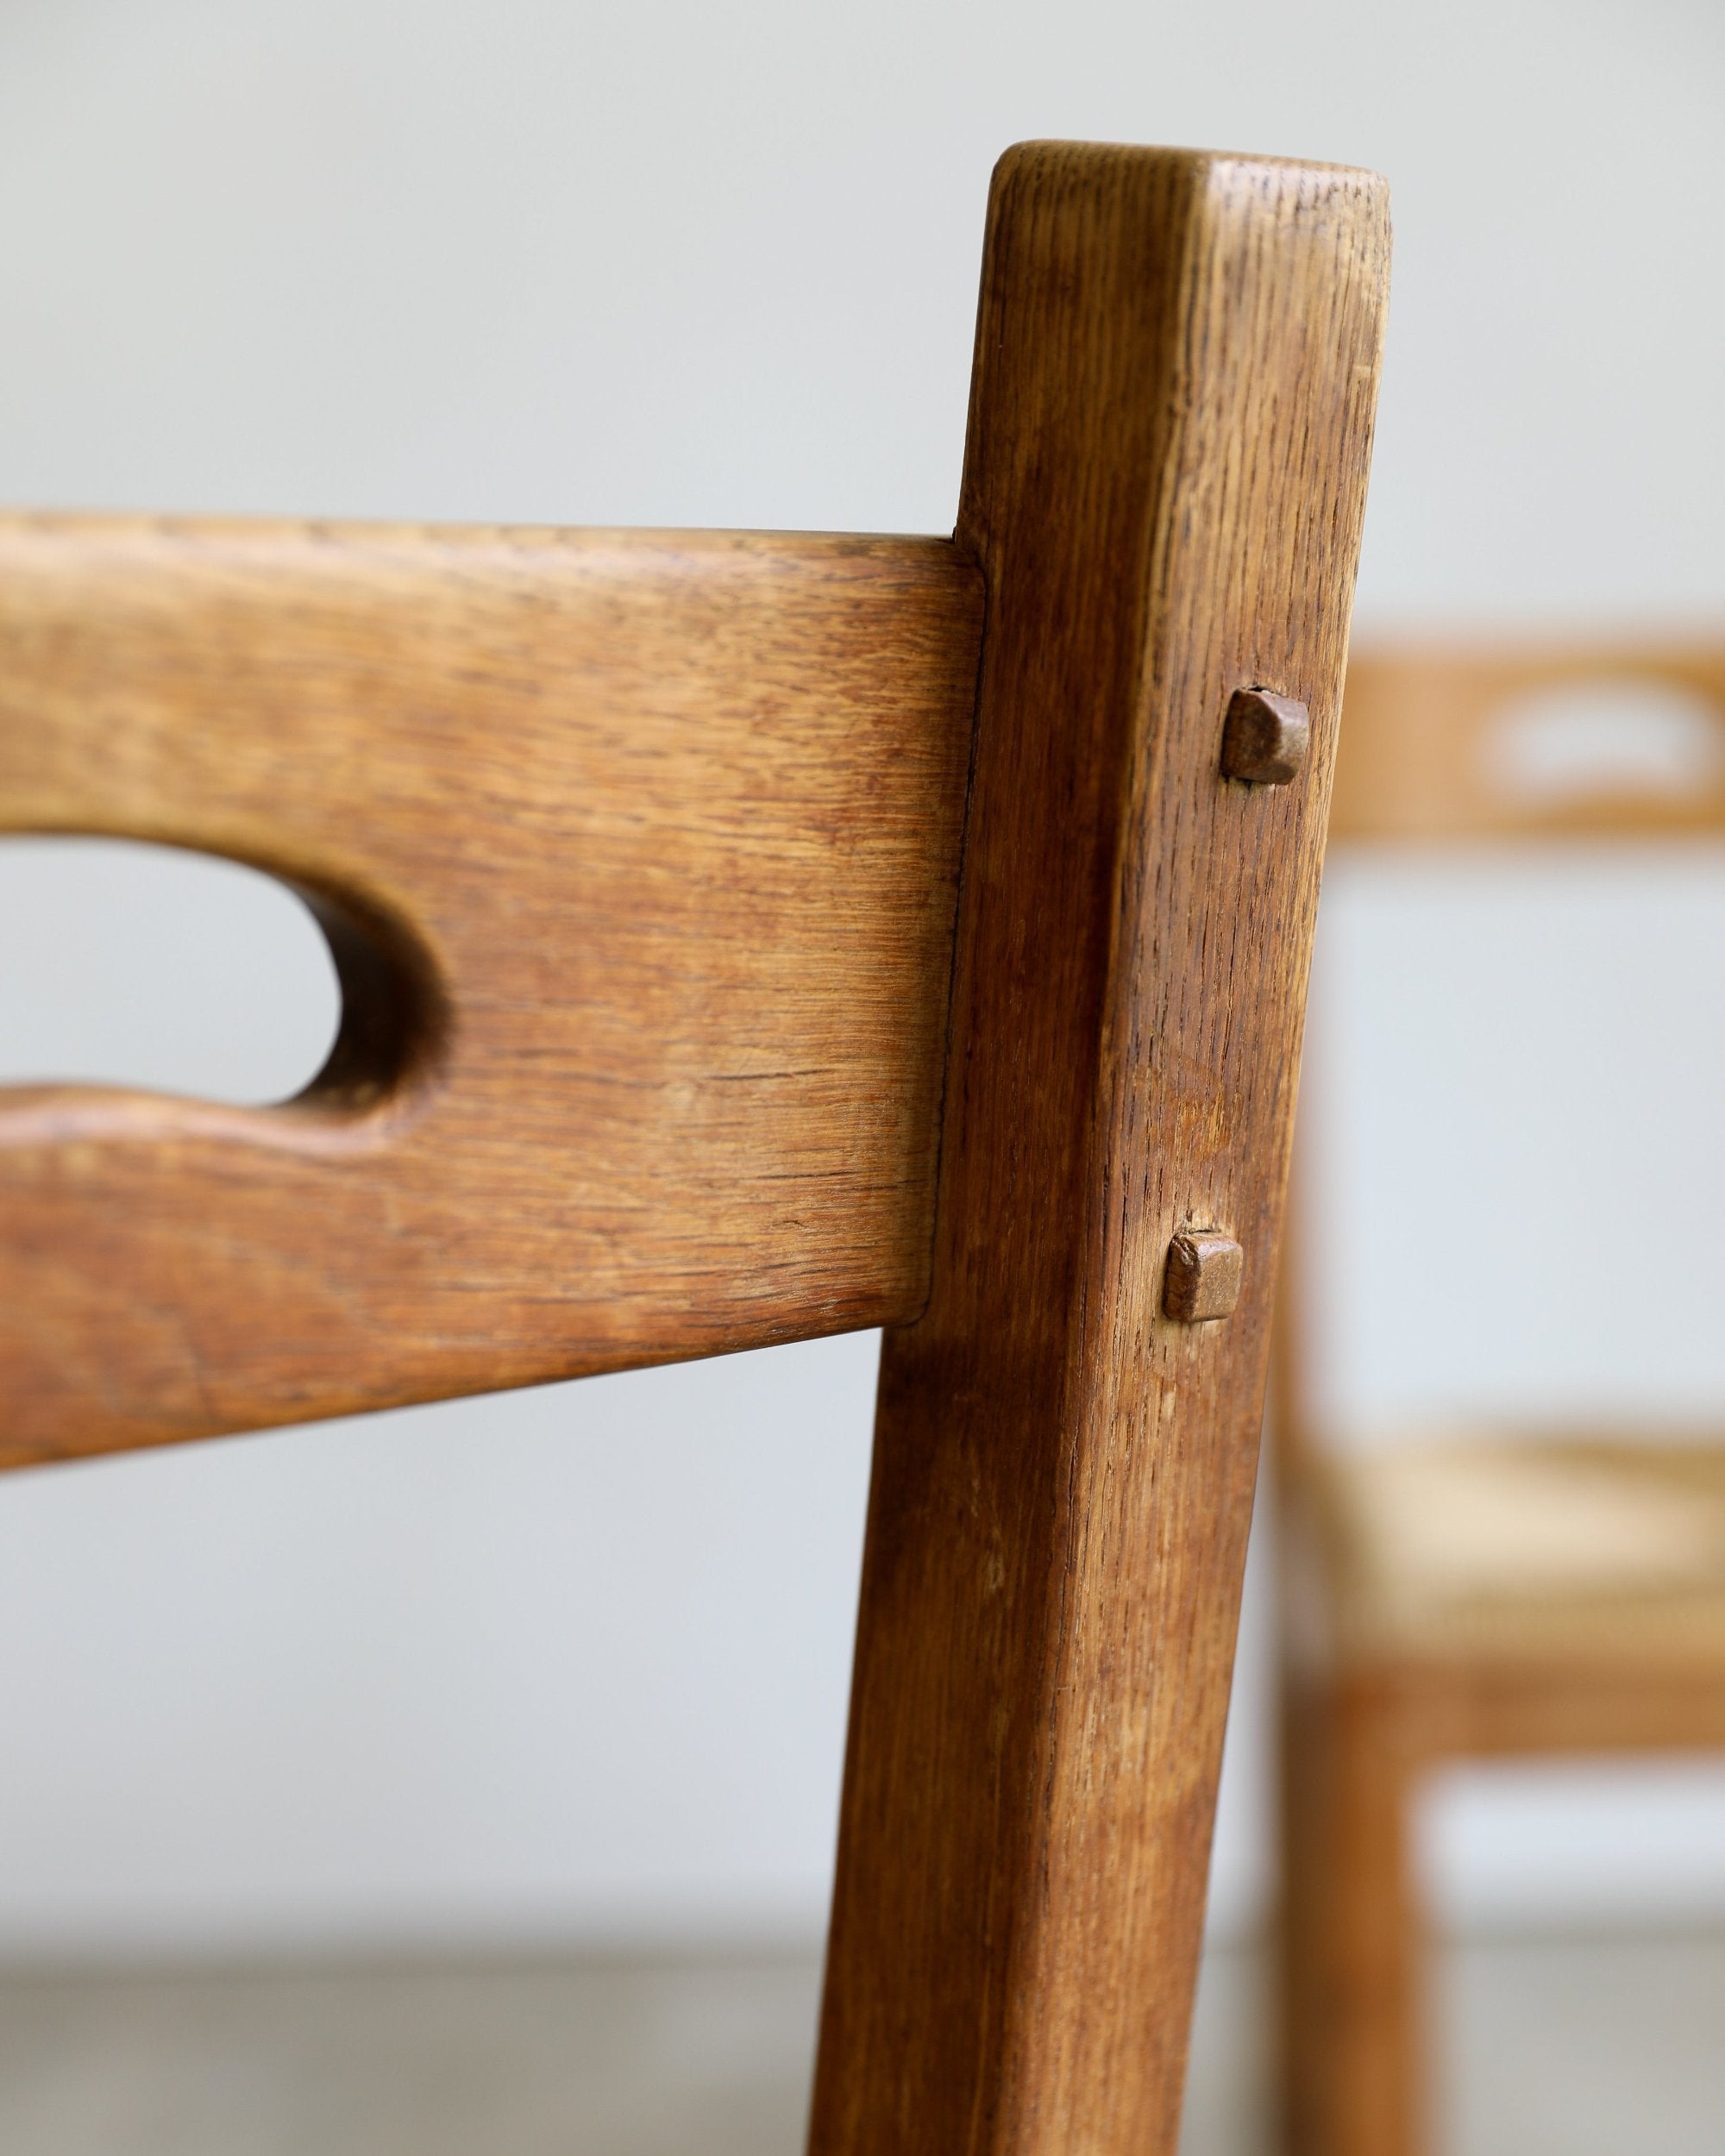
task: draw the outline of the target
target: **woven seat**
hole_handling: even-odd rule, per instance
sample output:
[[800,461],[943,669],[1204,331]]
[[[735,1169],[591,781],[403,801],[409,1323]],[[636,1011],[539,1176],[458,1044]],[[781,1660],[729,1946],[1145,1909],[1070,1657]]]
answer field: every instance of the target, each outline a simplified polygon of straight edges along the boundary
[[1339,1651],[1352,1664],[1409,1656],[1595,1662],[1601,1657],[1725,1657],[1725,1445],[1637,1438],[1627,1432],[1581,1438],[1495,1431],[1410,1436],[1351,1453],[1329,1453],[1313,1463],[1310,1481],[1333,1581]]

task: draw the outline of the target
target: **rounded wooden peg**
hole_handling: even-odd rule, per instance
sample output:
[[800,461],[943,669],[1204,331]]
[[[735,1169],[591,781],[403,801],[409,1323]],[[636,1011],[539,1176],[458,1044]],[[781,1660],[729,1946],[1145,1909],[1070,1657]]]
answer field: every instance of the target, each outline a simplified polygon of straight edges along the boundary
[[1253,785],[1282,785],[1289,782],[1302,768],[1310,744],[1310,717],[1308,706],[1301,701],[1259,687],[1236,688],[1228,705],[1223,730],[1220,765],[1224,776]]
[[1175,1236],[1170,1246],[1164,1275],[1164,1307],[1166,1315],[1181,1323],[1198,1323],[1226,1318],[1237,1305],[1242,1284],[1244,1254],[1241,1245],[1231,1237],[1214,1232],[1188,1228]]

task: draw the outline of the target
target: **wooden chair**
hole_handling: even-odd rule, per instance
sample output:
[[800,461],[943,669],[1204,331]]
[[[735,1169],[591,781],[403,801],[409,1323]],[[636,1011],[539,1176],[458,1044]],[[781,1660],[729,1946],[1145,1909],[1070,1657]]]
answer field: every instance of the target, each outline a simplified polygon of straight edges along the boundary
[[823,2153],[1172,2150],[1253,1468],[1295,1069],[1377,377],[1388,241],[1383,184],[1346,170],[1194,154],[1044,145],[1010,152],[992,188],[963,497],[956,539],[564,532],[16,517],[0,524],[0,829],[145,837],[237,857],[293,882],[316,906],[336,956],[345,1011],[329,1068],[301,1099],[258,1112],[78,1087],[14,1091],[0,1106],[0,1391],[6,1461],[33,1463],[880,1326],[888,1328],[812,2142]]
[[[1300,1176],[1276,1333],[1276,1403],[1284,1589],[1283,2020],[1290,2140],[1300,2156],[1415,2156],[1431,2145],[1426,1940],[1408,1837],[1414,1791],[1435,1764],[1466,1758],[1725,1746],[1725,1446],[1660,1439],[1656,1431],[1489,1429],[1345,1450],[1324,1425],[1311,1351],[1317,1294],[1298,1257],[1318,1200]],[[1332,825],[1334,844],[1547,844],[1570,838],[1725,837],[1725,644],[1666,642],[1639,648],[1383,649],[1351,661]],[[1586,756],[1565,754],[1565,736],[1640,693],[1668,699],[1640,715],[1654,770],[1585,783]],[[1626,743],[1609,724],[1594,746],[1621,760]]]

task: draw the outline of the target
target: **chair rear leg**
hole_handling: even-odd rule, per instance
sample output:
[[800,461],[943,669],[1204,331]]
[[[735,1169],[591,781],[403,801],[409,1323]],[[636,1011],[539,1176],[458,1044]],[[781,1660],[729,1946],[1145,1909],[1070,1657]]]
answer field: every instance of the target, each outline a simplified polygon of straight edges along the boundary
[[1291,2156],[1428,2156],[1424,1927],[1411,1865],[1409,1801],[1414,1762],[1402,1703],[1380,1684],[1291,1678],[1283,1710],[1283,1785],[1284,1882],[1279,1978],[1286,2136]]

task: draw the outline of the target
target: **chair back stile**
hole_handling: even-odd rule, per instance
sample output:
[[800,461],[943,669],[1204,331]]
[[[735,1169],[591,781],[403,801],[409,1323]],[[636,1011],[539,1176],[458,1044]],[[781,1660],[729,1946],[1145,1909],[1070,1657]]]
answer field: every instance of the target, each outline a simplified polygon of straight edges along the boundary
[[1174,2150],[1258,1433],[1297,1055],[1379,358],[1389,231],[1378,183],[1334,169],[1033,145],[1002,162],[991,203],[958,537],[976,550],[989,593],[955,975],[932,1300],[916,1325],[888,1332],[884,1351],[812,2146],[816,2156],[1040,2156]]

